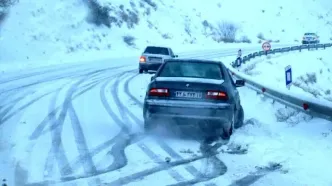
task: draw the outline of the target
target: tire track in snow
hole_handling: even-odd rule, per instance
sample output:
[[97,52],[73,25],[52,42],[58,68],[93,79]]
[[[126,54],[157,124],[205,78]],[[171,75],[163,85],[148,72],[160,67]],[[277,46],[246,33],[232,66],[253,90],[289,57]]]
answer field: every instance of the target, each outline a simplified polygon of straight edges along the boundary
[[[174,159],[179,160],[183,160],[183,157],[182,157],[167,144],[163,141],[159,139],[155,139],[157,144]],[[128,114],[131,118],[135,120],[136,123],[142,126],[144,125],[142,120],[141,120],[138,118],[130,111],[122,104],[124,103],[119,102],[118,105],[121,105],[123,111]],[[186,165],[185,168],[189,173],[195,177],[199,178],[203,176],[203,174],[197,170],[194,166],[190,165]],[[134,97],[129,91],[129,83],[132,79],[136,77],[138,75],[134,75],[126,80],[124,84],[124,90],[125,94],[129,96],[130,98]],[[142,109],[142,103],[136,99],[134,100]],[[175,179],[178,181],[183,181],[184,179],[182,176]],[[150,157],[155,159],[156,155],[151,154],[152,150],[150,153]],[[140,144],[139,146],[144,152],[144,145]],[[134,71],[127,71],[127,73],[131,73]],[[162,161],[162,160],[158,158],[157,161]],[[173,175],[176,173],[170,173]]]
[[241,178],[237,180],[233,181],[233,183],[228,186],[249,186],[253,184],[263,177],[270,173],[278,171],[282,168],[282,165],[279,163],[270,163],[269,165],[262,167],[256,167],[256,171],[252,172],[251,171],[248,175]]
[[29,94],[34,94],[35,92],[36,91],[31,91],[18,97],[13,100],[10,101],[6,103],[2,102],[0,104],[3,104],[0,107],[0,123],[2,123],[3,118],[20,102],[26,98],[26,96],[31,95]]
[[[56,108],[45,117],[43,121],[39,124],[30,136],[29,140],[35,140],[41,136],[44,132],[43,132],[44,130],[47,126],[49,118],[49,116],[53,115],[53,114],[58,112],[62,107],[60,106]],[[73,96],[73,100],[77,98],[86,92],[83,92],[82,91]],[[110,70],[115,70],[123,67],[114,67],[112,68],[107,69]],[[85,76],[88,74],[83,74],[85,75],[81,75],[81,76]],[[56,126],[53,128],[51,127],[52,131],[55,127],[56,129]],[[90,89],[86,89],[87,92]],[[95,71],[95,72],[99,72],[97,71]],[[100,72],[100,69],[99,71]]]
[[40,80],[36,82],[31,83],[24,85],[19,86],[17,87],[11,88],[4,90],[3,89],[1,93],[7,93],[13,91],[21,91],[23,89],[30,88],[34,86],[41,86],[41,84],[45,83],[49,83],[51,81],[55,81],[67,78],[74,77],[77,75],[67,75],[69,76],[59,77],[53,77],[48,79]]
[[[89,149],[87,145],[85,136],[78,117],[71,101],[68,106],[69,118],[70,116],[73,132],[74,130],[74,135],[78,152],[80,156],[86,155],[85,159],[80,163],[84,165],[83,166],[84,174],[90,176],[96,175],[97,173],[97,169],[93,162],[92,157],[90,154]],[[100,185],[101,183],[100,179],[96,179],[94,183],[90,182],[89,181],[89,185]],[[69,164],[67,163],[68,164],[63,164],[65,165]]]
[[[185,168],[187,171],[195,177],[196,178],[190,181],[185,181],[181,183],[178,183],[178,185],[190,185],[193,183],[198,183],[207,181],[211,180],[211,179],[224,174],[227,172],[227,168],[225,164],[220,160],[216,157],[213,157],[209,160],[214,162],[214,172],[218,172],[219,173],[215,175],[208,179],[192,165],[186,165]],[[138,106],[142,108],[144,104],[133,95],[131,93],[129,90],[129,84],[134,78],[138,76],[138,74],[134,74],[129,78],[125,81],[124,88],[125,92]],[[171,155],[171,157],[178,160],[182,160],[183,158],[176,152],[167,145],[164,141],[158,140],[158,144],[167,152]],[[141,123],[143,126],[143,121],[142,121],[137,118],[136,117],[136,121]],[[208,185],[216,185],[212,183],[211,183]]]
[[[100,91],[100,96],[106,110],[107,110],[112,118],[112,114],[113,115],[115,122],[116,121],[121,121],[116,124],[124,124],[112,110],[107,102],[105,91],[106,87],[109,82],[105,82],[102,87]],[[121,136],[118,134],[116,137],[109,140],[96,147],[95,149],[91,150],[90,155],[93,156],[93,155],[98,153],[111,145],[115,142],[117,136]],[[66,176],[61,178],[61,180],[48,182],[53,184],[57,183],[60,183],[85,178],[90,178],[90,176],[84,175],[79,175],[75,176]],[[163,170],[165,166],[161,166],[157,166],[160,168],[150,170],[146,170],[136,174],[137,178],[138,179],[142,178],[141,176],[145,174],[149,175]],[[103,170],[99,170],[97,174],[93,176],[98,176],[98,175],[107,173],[118,167],[110,166]],[[192,159],[188,159],[190,160],[183,160],[176,162],[177,161],[172,162],[171,166],[175,166],[188,163],[189,163],[195,160]],[[137,136],[135,137],[131,136],[128,138],[133,137],[130,139],[136,139],[133,141],[138,141],[145,137],[143,136]],[[79,162],[81,157],[77,157],[79,158],[75,160],[73,167]],[[36,183],[38,182],[34,183],[30,183],[27,185],[43,184],[46,182],[42,182]],[[166,166],[165,170],[171,169],[170,168]],[[132,181],[128,180],[124,182],[130,182]],[[114,118],[118,118],[119,119],[115,119]],[[83,157],[85,156],[87,155],[83,155]],[[207,157],[203,157],[201,158],[205,158]]]
[[[58,106],[51,112],[49,112],[49,113],[44,119],[36,128],[32,134],[31,134],[29,139],[31,140],[35,140],[41,136],[52,130],[54,130],[57,126],[58,125],[50,126],[48,130],[44,130],[48,123],[49,117],[60,111],[61,107],[62,106]],[[82,90],[77,93],[74,94],[72,100],[74,100],[79,97],[86,92],[92,89],[100,83],[99,81],[101,81],[106,79],[108,78],[101,78],[101,79],[94,81],[94,84],[90,84]]]
[[[52,118],[53,116],[54,118],[56,114],[59,110],[60,112],[60,106],[59,109],[55,110],[54,111],[54,107],[45,119],[38,125],[35,131],[34,131],[30,137],[30,140],[37,140],[38,138]],[[59,160],[63,163],[60,163],[60,168],[64,163],[64,165],[68,165],[68,164],[65,157],[63,156],[64,152],[63,147],[60,146],[59,151],[61,151],[62,152],[58,154],[58,156],[62,156],[57,159],[58,162]],[[59,118],[55,118],[57,122],[63,120],[66,114],[67,113],[63,112],[66,108],[66,103],[62,104],[62,109]],[[98,71],[91,72],[88,74],[84,74],[82,82],[89,77],[96,75],[99,75],[96,73],[101,73],[105,70],[96,70]],[[52,148],[56,147],[58,142],[57,141],[58,137],[56,136],[62,136],[60,134],[56,134],[55,136],[55,140],[53,136],[53,141]],[[68,172],[71,173],[71,170],[67,168],[59,171],[64,175],[68,174]],[[54,162],[53,162],[46,165],[45,164],[45,168],[48,170],[52,170],[52,166],[54,166]],[[106,69],[109,70],[114,70],[122,67],[113,67],[115,68]],[[33,141],[29,146],[29,147],[33,147],[35,144]],[[53,126],[54,130],[58,128],[60,126],[55,125]],[[49,184],[49,180],[44,182],[39,182],[45,184]],[[52,152],[53,151],[50,151],[48,156],[51,156]],[[80,96],[77,93],[76,97]],[[85,92],[81,92],[82,95]],[[69,100],[67,99],[67,101],[71,101]],[[67,97],[68,99],[68,94]],[[31,149],[33,148],[28,148]]]
[[7,116],[1,118],[1,121],[0,126],[6,122],[6,121],[10,119],[14,116],[18,114],[20,112],[27,108],[41,99],[49,95],[55,91],[57,90],[52,90],[52,91],[45,93],[40,96],[38,96],[38,97],[31,100],[27,103],[21,106],[14,111],[13,110],[11,114],[7,114]]
[[[128,116],[134,119],[136,119],[135,121],[137,125],[141,123],[137,123],[137,119],[131,112],[127,109],[121,101],[119,97],[119,88],[120,78],[128,73],[128,71],[127,71],[125,72],[119,76],[117,78],[113,86],[113,88],[111,91],[116,105],[117,105],[119,112],[121,115],[123,122],[127,124],[127,125],[131,123],[131,126],[133,123],[129,120]],[[162,162],[163,160],[157,156],[154,152],[146,147],[144,143],[140,142],[138,145],[143,152],[151,159],[156,162]],[[183,181],[184,179],[178,172],[172,169],[171,168],[168,172],[172,178],[173,178],[177,181]]]
[[[54,128],[54,130],[51,130],[52,142],[52,146],[48,156],[53,158],[54,154],[60,170],[61,178],[72,174],[75,172],[71,169],[73,168],[68,167],[69,161],[65,155],[64,148],[62,142],[62,130],[66,116],[67,116],[68,112],[72,122],[78,121],[75,111],[73,113],[73,109],[70,111],[72,107],[72,101],[74,93],[76,92],[81,84],[89,78],[96,76],[103,71],[95,71],[85,76],[70,87],[66,94],[64,102],[58,118],[56,118],[56,112],[52,112],[56,110],[55,105],[55,99],[50,109],[50,114],[48,115],[49,121],[47,121],[51,123],[51,128]],[[80,154],[83,151],[87,151],[86,143],[84,137],[83,132],[80,127],[72,123],[73,127],[74,135],[76,139],[76,143]],[[91,172],[96,171],[96,169],[93,164],[92,160],[93,159],[89,156],[85,159],[89,161],[88,164],[83,164],[84,166],[85,173],[89,174],[91,170]],[[49,157],[46,166],[46,173],[54,168],[54,161],[51,161]],[[85,161],[81,161],[82,164]]]
[[73,174],[73,170],[71,169],[64,170],[61,166],[67,164],[68,160],[68,159],[65,155],[64,149],[61,138],[62,129],[62,125],[64,121],[65,116],[64,113],[60,113],[59,120],[56,116],[56,112],[53,112],[53,111],[55,107],[58,96],[61,90],[58,90],[55,94],[51,101],[49,108],[50,113],[48,119],[48,123],[52,126],[57,126],[56,129],[51,132],[51,136],[52,144],[51,148],[49,151],[44,167],[44,180],[48,178],[54,174],[55,162],[56,160],[59,166],[60,174],[62,176]]
[[[11,118],[21,111],[27,108],[31,105],[44,97],[52,93],[52,90],[49,94],[45,94],[41,96],[38,98],[32,100],[26,104],[22,106],[15,111],[10,114],[6,117],[5,116],[4,118],[5,114],[1,113],[1,120],[0,125],[5,122],[9,119]],[[27,87],[27,85],[20,87],[16,88],[19,89],[29,88],[33,85],[38,85],[42,83],[47,83],[50,81],[58,80],[63,78],[65,77],[52,77],[54,78],[43,80],[44,81],[39,81],[36,83],[29,84]],[[10,110],[9,108],[5,111],[8,113],[14,106],[14,104],[12,104]],[[95,72],[103,72],[105,69],[104,69],[102,70],[98,70]],[[8,92],[16,90],[14,89],[9,89],[11,90],[7,90]],[[21,96],[23,97],[22,99],[28,95],[26,93],[25,96]],[[71,78],[71,76],[75,77],[77,75],[70,75]],[[117,68],[121,68],[122,66],[120,67],[115,67],[115,69]],[[84,76],[85,74],[81,75],[79,76]],[[106,69],[108,70],[110,69]],[[66,77],[68,77],[67,75]]]
[[[64,163],[66,164],[61,171],[66,172],[73,172],[80,167],[80,165],[84,159],[89,158],[87,157],[92,157],[99,152],[113,144],[114,139],[105,142],[98,146],[90,152],[85,152],[85,154],[81,154],[73,161],[75,162],[70,164],[68,163]],[[44,185],[58,183],[69,181],[71,181],[83,178],[88,178],[96,175],[80,175],[74,176],[68,175],[60,178],[61,181],[43,181],[39,182],[27,183],[26,186],[29,185]],[[30,139],[38,139],[42,134],[43,129],[52,115],[55,115],[60,109],[60,107],[57,107],[56,109],[49,113],[43,121],[37,128],[30,137]],[[73,100],[78,97],[82,94],[106,80],[110,79],[112,77],[109,77],[105,78],[101,78],[97,80],[94,80],[95,84],[89,83],[89,88],[85,87],[85,89],[81,91],[77,94],[74,93]],[[103,174],[108,172],[107,170],[104,170],[100,171],[95,171],[99,174]],[[56,129],[59,126],[55,126],[51,131]]]
[[[99,175],[119,169],[126,165],[126,159],[124,155],[124,150],[127,145],[129,141],[137,141],[141,140],[139,134],[138,136],[134,135],[129,135],[129,131],[128,127],[124,124],[112,110],[107,102],[105,92],[106,86],[110,83],[107,81],[101,86],[100,94],[101,100],[106,110],[112,118],[120,127],[122,131],[116,136],[112,139],[102,144],[92,151],[94,153],[87,152],[79,155],[79,157],[71,164],[67,164],[64,169],[72,169],[71,167],[77,168],[81,162],[85,158],[89,156],[93,156],[114,143],[114,145],[109,154],[115,158],[114,163],[113,163],[105,169],[103,170],[96,171],[94,175],[78,175],[72,176],[70,175],[62,177],[60,182],[64,182],[76,180],[78,179],[94,177]],[[29,183],[29,185],[51,183],[58,183],[57,181],[41,182]],[[117,75],[113,75],[113,77]]]
[[[105,149],[114,144],[114,145],[108,154],[113,156],[114,158],[114,163],[113,163],[104,170],[103,171],[99,171],[100,175],[101,173],[110,172],[116,170],[126,165],[126,158],[124,158],[125,154],[124,153],[124,148],[128,145],[130,144],[131,138],[138,138],[139,140],[139,136],[137,136],[130,134],[130,130],[128,126],[123,122],[119,118],[114,112],[108,103],[106,93],[106,88],[108,84],[109,86],[110,81],[107,81],[102,84],[100,91],[100,95],[101,101],[105,109],[108,114],[112,119],[120,128],[120,132],[114,137],[110,140],[102,144],[98,147],[93,150],[92,151],[90,155],[93,156]],[[87,155],[85,154],[83,155],[78,157],[72,164],[73,168],[77,166],[81,160],[83,158]],[[119,74],[116,74],[111,77],[113,78],[115,77]]]
[[[92,151],[81,154],[74,160],[69,164],[66,167],[70,168],[71,167],[74,169],[78,169],[80,165],[80,163],[90,156],[92,157],[94,156],[103,150],[107,148],[113,144],[116,140],[116,139],[120,137],[120,135],[118,134],[110,140],[107,141],[98,146],[92,150]],[[100,92],[101,101],[109,115],[111,115],[112,119],[116,121],[116,116],[111,110],[109,106],[110,105],[107,105],[106,97],[104,92],[105,90],[105,86],[110,83],[108,81],[114,77],[114,75],[111,76],[102,80],[103,81],[105,81],[105,83],[101,82],[98,82],[98,84],[103,83],[101,87]]]
[[[223,144],[217,144],[213,146],[208,145],[204,144],[201,143],[201,145],[200,149],[202,153],[206,158],[206,166],[210,164],[213,166],[213,172],[209,174],[206,174],[201,177],[197,177],[191,180],[185,181],[175,184],[167,185],[170,186],[189,186],[203,182],[206,182],[223,175],[227,172],[228,169],[224,162],[219,159],[216,155],[219,154],[218,149]],[[214,183],[207,183],[206,186],[212,186],[217,185]]]
[[21,93],[23,92],[22,91],[20,92],[14,92],[10,94],[6,95],[4,95],[0,94],[0,97],[9,97],[9,96],[12,97],[12,96],[21,94],[23,94],[19,96],[12,100],[7,101],[7,99],[5,98],[6,100],[1,100],[0,104],[2,108],[3,107],[7,107],[5,106],[9,107],[14,104],[16,104],[22,100],[27,96],[35,93],[37,91],[35,90],[30,90],[26,92]]
[[[159,172],[166,171],[174,167],[184,165],[190,163],[207,158],[209,157],[202,155],[192,158],[179,160],[168,163],[162,163],[158,165],[155,167],[151,168],[123,177],[109,183],[104,183],[103,185],[107,186],[108,185],[112,185],[116,186],[123,185],[136,181],[140,180],[145,177]],[[50,184],[54,184],[63,183],[69,181],[77,180],[79,179],[90,178],[82,174],[82,176],[68,176],[61,178],[61,180],[54,181],[50,181],[36,182],[26,184],[25,186],[32,186]],[[97,176],[101,174],[104,174],[110,172],[110,170],[106,169],[105,170],[101,170]],[[214,156],[217,154],[212,154],[208,156]]]
[[[118,118],[118,117],[112,110],[107,102],[107,97],[106,99],[105,91],[106,87],[109,82],[105,82],[102,86],[100,93],[102,102],[106,110],[114,121],[120,126],[121,130],[121,132],[116,136],[110,140],[102,144],[93,150],[91,156],[92,156],[98,153],[109,146],[113,144],[115,144],[109,153],[109,154],[113,156],[114,158],[114,163],[105,169],[96,172],[99,173],[94,175],[94,176],[98,176],[98,175],[117,170],[125,166],[127,161],[125,157],[124,151],[125,147],[131,144],[141,140],[145,137],[138,135],[128,135],[129,133],[129,129],[127,125]],[[72,181],[77,179],[88,178],[92,176],[88,175],[83,175],[81,176],[67,176],[62,178],[62,181]],[[77,166],[77,165],[86,154],[77,158],[73,164],[73,167]],[[151,153],[149,155],[151,158]],[[155,153],[154,156],[156,156]],[[125,135],[123,134],[126,133]]]
[[195,162],[196,161],[204,159],[209,157],[210,156],[214,156],[218,154],[210,154],[209,156],[203,155],[198,156],[193,158],[178,160],[168,163],[163,163],[155,167],[147,169],[146,170],[135,173],[132,174],[124,177],[122,177],[104,185],[109,186],[115,186],[128,184],[133,182],[136,181],[143,179],[143,178],[159,172],[163,171],[179,166],[184,165]]

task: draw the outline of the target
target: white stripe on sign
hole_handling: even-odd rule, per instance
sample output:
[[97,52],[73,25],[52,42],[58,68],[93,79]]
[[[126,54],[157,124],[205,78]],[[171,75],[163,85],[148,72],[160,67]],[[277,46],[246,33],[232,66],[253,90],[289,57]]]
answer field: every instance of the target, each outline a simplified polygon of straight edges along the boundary
[[287,81],[290,81],[291,79],[291,73],[289,72],[287,72]]

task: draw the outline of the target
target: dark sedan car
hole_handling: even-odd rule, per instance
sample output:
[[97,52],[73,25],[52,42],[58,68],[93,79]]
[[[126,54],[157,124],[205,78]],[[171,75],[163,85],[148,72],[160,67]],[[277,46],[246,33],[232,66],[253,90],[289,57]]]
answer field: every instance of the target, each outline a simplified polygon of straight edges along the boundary
[[230,73],[223,63],[216,61],[185,59],[167,59],[152,78],[148,86],[144,102],[143,114],[144,120],[145,130],[149,131],[162,121],[167,124],[174,123],[179,126],[184,125],[197,125],[203,132],[209,136],[220,136],[224,139],[228,139],[232,135],[233,129],[240,127],[243,123],[244,112],[240,101],[240,97],[237,88],[245,85],[243,80],[237,80],[234,82]]

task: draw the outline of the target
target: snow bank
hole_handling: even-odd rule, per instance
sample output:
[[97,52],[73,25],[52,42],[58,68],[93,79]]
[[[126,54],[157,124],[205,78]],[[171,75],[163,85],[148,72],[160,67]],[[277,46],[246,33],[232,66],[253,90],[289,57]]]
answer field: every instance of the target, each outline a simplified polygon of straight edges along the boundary
[[[218,28],[218,23],[225,21],[234,24],[238,29],[235,39],[240,40],[246,37],[256,45],[260,39],[269,39],[282,42],[293,42],[301,39],[303,32],[318,32],[323,42],[330,38],[331,28],[331,15],[329,11],[331,6],[328,0],[314,1],[295,0],[291,2],[284,0],[266,3],[266,1],[260,0],[253,1],[227,0],[222,2],[215,0],[204,2],[194,0],[189,3],[185,1],[168,1],[162,0],[142,1],[130,1],[98,0],[99,4],[111,10],[109,14],[114,22],[110,28],[104,25],[97,26],[87,22],[89,10],[83,0],[56,1],[41,0],[37,1],[21,1],[13,7],[7,19],[2,25],[0,32],[1,39],[0,46],[0,69],[4,70],[6,64],[6,69],[13,68],[25,68],[35,66],[63,63],[65,61],[79,61],[84,59],[85,61],[125,56],[137,56],[146,45],[164,45],[173,47],[175,52],[182,52],[192,50],[198,50],[229,47],[237,47],[237,44],[226,44],[218,43],[213,40],[211,28]],[[246,46],[251,44],[242,44]]]
[[[264,84],[270,85],[285,92],[290,92],[300,96],[316,98],[322,101],[332,101],[332,90],[330,85],[332,84],[332,56],[331,58],[332,49],[330,48],[325,50],[294,52],[259,57],[248,62],[241,67],[240,70],[248,75],[252,76],[252,79],[261,83]],[[293,85],[288,91],[285,85],[285,67],[291,64],[293,76]]]

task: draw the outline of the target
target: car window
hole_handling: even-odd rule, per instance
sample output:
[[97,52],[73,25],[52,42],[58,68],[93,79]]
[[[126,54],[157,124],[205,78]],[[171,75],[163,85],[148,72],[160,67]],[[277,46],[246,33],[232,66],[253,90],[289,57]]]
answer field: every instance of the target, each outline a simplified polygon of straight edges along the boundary
[[220,65],[216,63],[210,63],[194,62],[190,62],[183,61],[179,62],[167,62],[161,70],[158,76],[161,77],[187,77],[200,78],[215,79],[219,80],[224,79],[222,71]]
[[166,55],[170,55],[169,52],[168,48],[162,47],[147,47],[144,52],[144,53],[151,54],[157,54]]
[[169,49],[171,57],[172,56],[174,56],[174,54],[172,50],[173,49]]

